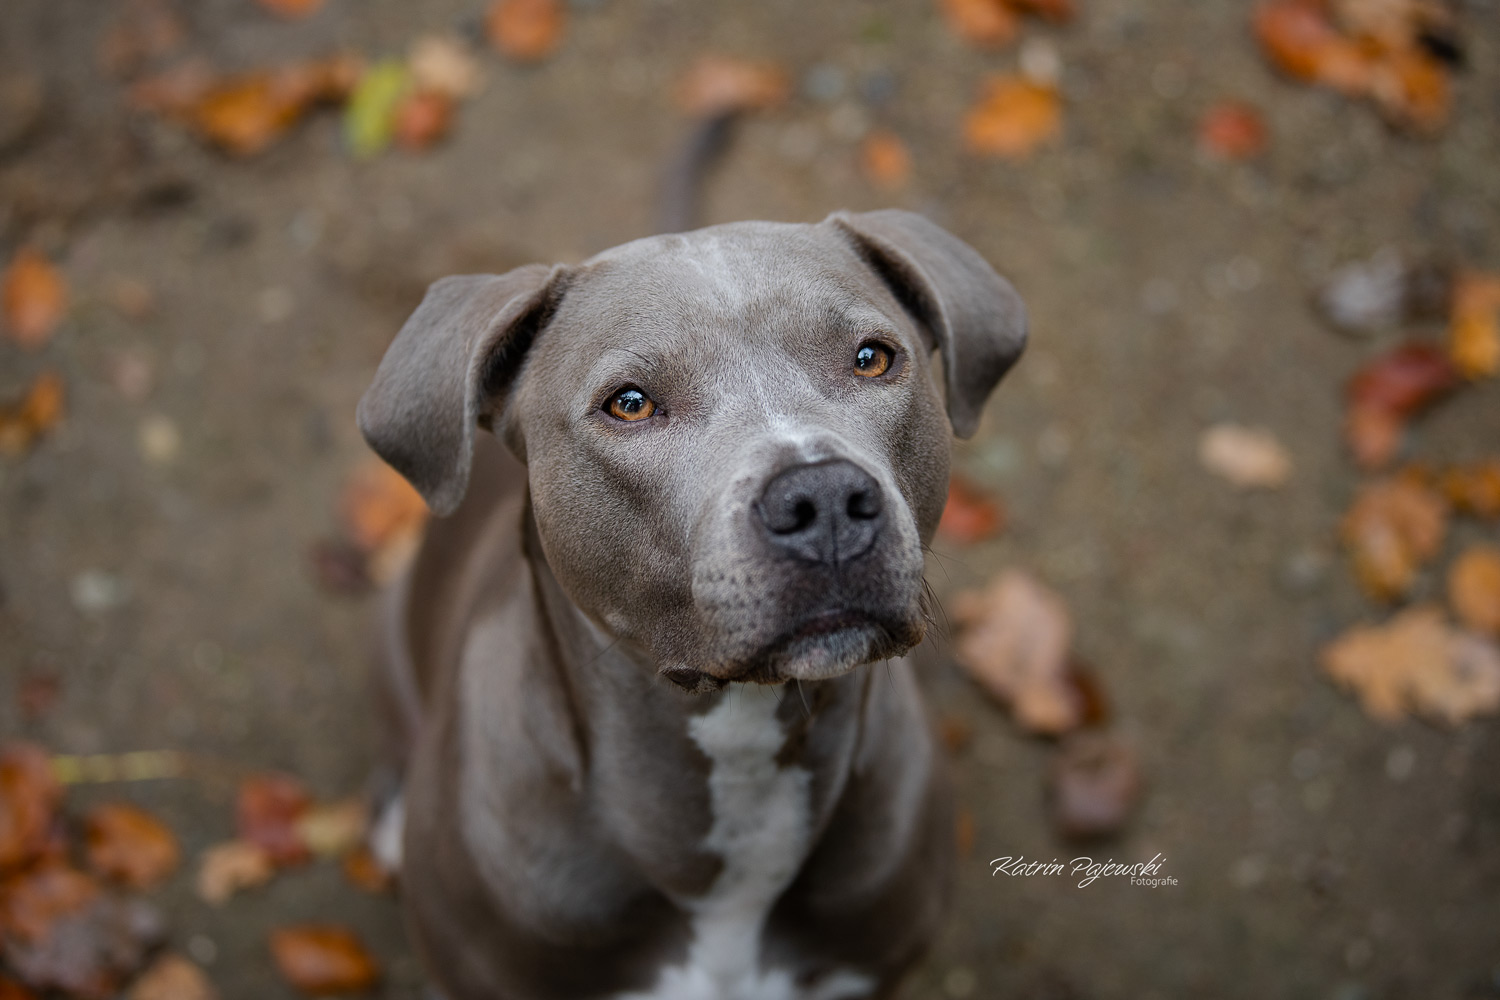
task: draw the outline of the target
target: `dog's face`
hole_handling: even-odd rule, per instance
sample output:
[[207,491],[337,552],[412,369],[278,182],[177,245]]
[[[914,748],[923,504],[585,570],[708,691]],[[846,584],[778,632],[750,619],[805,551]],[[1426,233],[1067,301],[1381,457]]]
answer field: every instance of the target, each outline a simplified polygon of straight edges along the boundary
[[[875,212],[810,226],[751,223],[636,241],[572,268],[530,268],[498,278],[440,281],[398,339],[361,407],[361,423],[373,445],[440,508],[455,506],[467,466],[471,425],[489,422],[528,464],[532,513],[551,569],[574,601],[608,632],[643,649],[669,678],[691,689],[729,681],[829,677],[863,663],[904,653],[924,636],[922,544],[932,536],[946,496],[949,425],[971,432],[980,404],[1024,343],[1024,317],[1013,291],[964,245],[914,215]],[[439,379],[460,398],[445,405],[430,386],[433,366],[459,371]],[[937,383],[932,355],[943,352],[947,384]],[[461,426],[446,417],[462,407]]]

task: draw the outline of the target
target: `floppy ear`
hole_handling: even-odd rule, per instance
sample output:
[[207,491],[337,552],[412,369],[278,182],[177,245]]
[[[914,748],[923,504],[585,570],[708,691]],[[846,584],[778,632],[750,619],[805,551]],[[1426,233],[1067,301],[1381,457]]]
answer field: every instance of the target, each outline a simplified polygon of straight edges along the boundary
[[480,275],[449,277],[434,283],[385,353],[373,381],[359,403],[356,420],[368,444],[419,491],[435,513],[444,516],[457,508],[467,489],[476,427],[503,409],[508,389],[532,340],[555,307],[564,268],[530,264],[500,276]]
[[1027,312],[1017,292],[971,247],[920,215],[897,209],[856,214],[836,213],[826,221],[841,230],[853,241],[854,249],[882,278],[905,308],[928,329],[941,353],[945,378],[947,411],[955,434],[966,439],[976,431],[983,405],[997,383],[1019,358],[1027,338]]

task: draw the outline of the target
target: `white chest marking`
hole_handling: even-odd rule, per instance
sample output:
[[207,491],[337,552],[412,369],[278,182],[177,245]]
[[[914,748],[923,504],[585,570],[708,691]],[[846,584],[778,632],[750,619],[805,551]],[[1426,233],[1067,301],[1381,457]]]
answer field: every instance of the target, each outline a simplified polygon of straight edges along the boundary
[[802,768],[778,766],[776,758],[786,739],[776,717],[779,691],[759,685],[738,685],[728,690],[712,711],[691,720],[689,734],[711,761],[709,788],[713,822],[702,846],[723,858],[723,869],[705,896],[679,901],[691,915],[693,935],[685,965],[665,969],[652,991],[621,996],[618,1000],[847,1000],[868,995],[876,984],[869,977],[844,971],[826,977],[811,987],[799,988],[786,969],[761,970],[759,959],[762,927],[770,908],[794,878],[810,850],[810,774]]

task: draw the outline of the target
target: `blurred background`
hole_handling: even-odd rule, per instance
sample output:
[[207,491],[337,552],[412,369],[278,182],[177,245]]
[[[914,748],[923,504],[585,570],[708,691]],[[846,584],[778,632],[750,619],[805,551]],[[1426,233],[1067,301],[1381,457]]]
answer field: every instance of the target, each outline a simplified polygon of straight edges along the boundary
[[[1500,555],[1500,389],[1496,383],[1500,200],[1500,7],[1491,0],[1074,0],[691,3],[675,0],[7,0],[0,8],[0,452],[0,743],[0,874],[0,971],[82,997],[296,997],[287,928],[339,925],[381,969],[375,997],[421,995],[396,903],[355,847],[376,738],[367,693],[372,595],[410,548],[422,513],[370,460],[352,412],[387,344],[432,279],[572,260],[654,231],[668,169],[707,116],[738,112],[723,153],[705,174],[697,221],[818,220],[833,209],[913,208],[965,238],[1017,286],[1032,311],[1032,347],[991,403],[979,435],[955,446],[956,494],[927,570],[949,626],[922,648],[922,677],[960,788],[960,872],[952,921],[903,994],[914,998],[1500,997]],[[1174,885],[990,875],[992,858],[1140,861],[1157,856]],[[47,864],[78,869],[76,898],[35,918],[20,881]],[[56,921],[111,883],[106,894],[149,908],[94,914],[64,949]],[[1061,653],[1027,672],[1005,636],[1040,628]],[[24,815],[44,815],[45,836],[16,848]],[[355,988],[369,971],[344,955]]]

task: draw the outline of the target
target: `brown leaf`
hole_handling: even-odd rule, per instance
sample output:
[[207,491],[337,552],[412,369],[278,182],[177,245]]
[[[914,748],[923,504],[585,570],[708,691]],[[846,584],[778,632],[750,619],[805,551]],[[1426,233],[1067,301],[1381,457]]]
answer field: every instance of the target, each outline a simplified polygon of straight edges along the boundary
[[138,978],[129,991],[127,1000],[217,1000],[218,994],[207,976],[197,965],[178,955],[166,954],[158,959]]
[[372,459],[356,469],[346,482],[340,501],[341,518],[351,542],[366,552],[375,552],[405,537],[419,532],[425,523],[428,511],[420,495],[402,476],[383,462]]
[[1008,0],[1011,6],[1020,11],[1035,14],[1045,19],[1058,23],[1069,21],[1076,15],[1074,0]]
[[38,1000],[35,994],[20,984],[4,976],[0,976],[0,1000]]
[[1428,344],[1406,343],[1374,359],[1356,372],[1345,389],[1349,408],[1346,416],[1345,437],[1358,463],[1365,469],[1380,469],[1394,457],[1406,421],[1457,387],[1463,380],[1444,351]]
[[258,887],[269,881],[275,872],[275,865],[269,853],[261,846],[241,840],[233,840],[208,848],[201,857],[196,886],[198,894],[205,902],[220,906],[239,890]]
[[18,457],[28,451],[40,437],[52,428],[62,417],[64,405],[64,390],[61,378],[56,372],[46,371],[37,376],[20,403],[9,406],[0,406],[0,455]]
[[1008,44],[1015,39],[1019,28],[1019,17],[1007,0],[940,0],[941,10],[951,29],[963,40],[980,47],[993,48]]
[[261,846],[278,866],[295,865],[309,860],[311,853],[298,828],[298,822],[312,805],[312,799],[300,781],[288,775],[273,773],[251,775],[240,783],[235,811],[239,839]]
[[954,476],[950,481],[948,496],[937,530],[945,537],[961,544],[971,544],[993,537],[1004,529],[1006,517],[1004,509],[999,501],[986,495],[962,477]]
[[860,147],[859,162],[862,174],[872,186],[887,192],[898,190],[906,185],[910,178],[911,170],[911,157],[908,147],[899,136],[889,130],[877,129],[867,134]]
[[973,153],[1004,158],[1019,158],[1028,155],[1041,144],[1055,137],[1060,131],[1061,101],[1055,88],[1018,77],[999,76],[990,78],[979,102],[968,112],[964,122],[966,147]]
[[955,647],[955,658],[990,694],[1010,706],[1018,723],[1031,732],[1056,735],[1076,728],[1082,720],[1081,708],[1068,678],[1068,659],[1072,625],[1067,607],[1059,596],[1020,570],[1008,570],[1000,574],[983,592],[963,592],[957,596],[954,618],[963,629]]
[[1291,459],[1286,450],[1271,432],[1263,429],[1242,427],[1230,424],[1219,424],[1205,430],[1199,440],[1199,460],[1206,469],[1242,489],[1275,489],[1285,485],[1292,472]]
[[38,942],[49,934],[53,925],[60,917],[81,911],[100,894],[99,885],[87,875],[63,864],[41,864],[11,877],[0,888],[0,932],[24,942]]
[[733,111],[764,111],[782,103],[790,94],[790,82],[784,71],[774,63],[758,62],[717,55],[706,55],[699,58],[677,83],[676,100],[682,111],[694,117],[709,117]]
[[501,53],[519,62],[534,62],[544,59],[553,53],[560,43],[565,24],[565,13],[561,0],[497,0],[490,8],[486,23],[486,33],[492,45]]
[[1321,84],[1351,95],[1364,95],[1372,88],[1376,57],[1373,52],[1341,33],[1329,19],[1321,3],[1316,0],[1267,0],[1256,9],[1254,24],[1256,35],[1271,62],[1284,73],[1302,81]]
[[452,98],[436,91],[416,91],[406,96],[396,107],[394,133],[396,142],[404,148],[413,151],[424,151],[444,139],[451,127],[455,106]]
[[1452,628],[1435,605],[1418,605],[1400,612],[1385,625],[1354,627],[1322,650],[1322,667],[1336,682],[1356,692],[1366,713],[1384,722],[1398,721],[1410,711],[1453,726],[1473,716],[1500,711],[1500,647],[1477,636]]
[[1461,274],[1454,283],[1450,326],[1449,353],[1457,369],[1466,377],[1473,379],[1500,374],[1500,275]]
[[339,994],[364,991],[379,980],[379,968],[351,930],[336,926],[302,926],[274,930],[270,938],[270,947],[278,971],[292,985],[310,995]]
[[30,863],[46,849],[56,813],[62,798],[62,790],[55,777],[47,753],[35,744],[13,743],[0,750],[0,875]]
[[1370,90],[1378,108],[1391,124],[1418,133],[1431,134],[1440,130],[1447,122],[1452,104],[1451,87],[1447,68],[1426,53],[1415,49],[1406,49],[1388,53],[1374,65],[1371,76]]
[[1440,478],[1439,485],[1444,495],[1455,508],[1461,512],[1487,518],[1500,517],[1500,459],[1492,459],[1467,466],[1457,466],[1447,469]]
[[24,348],[34,350],[45,345],[67,312],[68,294],[65,279],[45,255],[30,247],[24,247],[15,254],[0,283],[0,309],[3,313],[6,331],[11,339]]
[[1500,548],[1492,546],[1475,546],[1468,549],[1456,559],[1450,568],[1448,576],[1448,594],[1458,618],[1468,629],[1493,636],[1500,636]]
[[1267,134],[1264,119],[1256,108],[1246,103],[1237,101],[1224,101],[1210,108],[1199,122],[1198,139],[1201,146],[1211,154],[1225,160],[1244,160],[1256,157],[1264,151],[1267,143]]
[[342,869],[347,880],[356,886],[368,892],[379,893],[389,889],[392,881],[390,874],[379,862],[368,847],[361,846],[345,855],[342,865]]
[[363,843],[369,824],[369,811],[367,803],[360,797],[329,803],[315,803],[299,815],[295,823],[296,834],[314,855],[325,857],[343,856]]
[[1049,778],[1049,801],[1053,823],[1060,835],[1072,841],[1106,837],[1116,834],[1123,828],[1139,801],[1143,785],[1137,756],[1131,747],[1118,738],[1103,732],[1086,731],[1067,736],[1054,758]]
[[323,5],[323,0],[258,0],[261,6],[277,16],[288,19],[298,19],[306,17],[317,11]]
[[1387,601],[1398,599],[1409,589],[1420,566],[1437,554],[1446,531],[1447,509],[1442,496],[1406,477],[1374,482],[1363,487],[1341,523],[1341,535],[1353,561],[1357,581],[1372,597]]
[[96,874],[138,890],[151,888],[174,871],[179,861],[180,853],[176,838],[162,823],[146,812],[130,804],[114,803],[99,806],[90,811],[85,820],[86,854],[88,865]]

